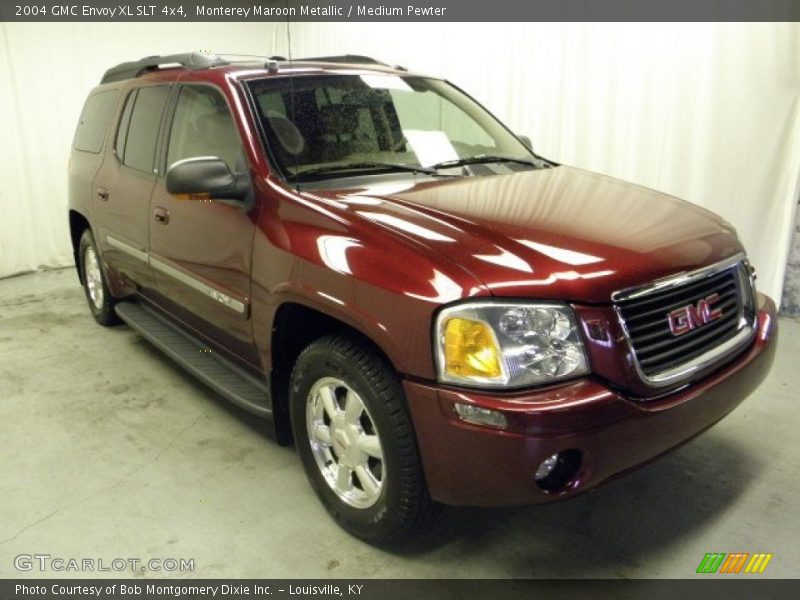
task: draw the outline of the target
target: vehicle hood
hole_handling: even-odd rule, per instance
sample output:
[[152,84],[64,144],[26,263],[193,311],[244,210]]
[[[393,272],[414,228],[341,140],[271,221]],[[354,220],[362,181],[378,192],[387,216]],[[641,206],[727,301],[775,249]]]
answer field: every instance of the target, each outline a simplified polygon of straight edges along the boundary
[[349,212],[430,249],[473,274],[496,296],[559,299],[591,303],[608,303],[613,291],[643,284],[662,277],[712,264],[742,251],[734,229],[717,215],[671,196],[613,178],[570,167],[558,167],[498,175],[418,183],[407,180],[373,184],[344,190],[312,192]]

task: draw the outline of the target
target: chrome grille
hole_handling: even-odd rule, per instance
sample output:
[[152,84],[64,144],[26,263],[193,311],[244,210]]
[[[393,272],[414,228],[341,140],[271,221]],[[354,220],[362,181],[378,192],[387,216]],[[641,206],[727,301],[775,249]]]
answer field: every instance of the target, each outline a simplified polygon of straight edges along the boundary
[[[689,377],[695,372],[729,356],[739,349],[751,338],[754,313],[754,299],[749,267],[742,256],[709,268],[661,281],[639,289],[615,294],[615,305],[627,335],[640,377],[651,385],[668,385]],[[712,306],[722,312],[718,318],[677,335],[672,332],[668,316],[673,310],[696,305],[713,294],[718,294],[719,298]]]

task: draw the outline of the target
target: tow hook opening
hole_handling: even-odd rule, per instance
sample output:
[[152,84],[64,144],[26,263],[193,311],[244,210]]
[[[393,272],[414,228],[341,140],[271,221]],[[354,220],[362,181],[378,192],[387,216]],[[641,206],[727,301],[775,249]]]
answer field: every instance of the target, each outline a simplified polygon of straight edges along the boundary
[[582,451],[575,449],[569,449],[554,454],[543,461],[539,466],[534,476],[536,484],[542,489],[548,492],[555,492],[567,486],[576,476],[582,464]]

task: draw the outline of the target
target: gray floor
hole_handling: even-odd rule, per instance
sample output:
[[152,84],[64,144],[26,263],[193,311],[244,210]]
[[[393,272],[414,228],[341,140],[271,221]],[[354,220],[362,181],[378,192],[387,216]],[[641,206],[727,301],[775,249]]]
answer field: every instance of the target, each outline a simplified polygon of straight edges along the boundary
[[691,577],[705,552],[770,552],[775,555],[763,577],[792,577],[798,574],[800,523],[798,472],[800,417],[800,322],[781,318],[780,356],[768,381],[737,411],[701,437],[645,469],[580,498],[554,505],[501,510],[449,510],[430,534],[392,552],[376,549],[346,535],[333,524],[308,488],[295,451],[275,445],[262,433],[260,422],[235,409],[173,365],[126,327],[104,329],[93,323],[72,269],[16,277],[0,281],[0,577],[26,576],[13,568],[15,555],[40,553],[67,559],[194,558],[195,572],[175,576],[214,577]]

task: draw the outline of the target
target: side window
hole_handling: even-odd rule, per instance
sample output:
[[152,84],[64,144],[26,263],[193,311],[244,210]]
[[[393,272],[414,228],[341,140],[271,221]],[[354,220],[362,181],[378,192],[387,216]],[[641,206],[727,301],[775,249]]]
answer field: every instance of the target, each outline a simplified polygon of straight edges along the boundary
[[125,165],[135,169],[149,173],[153,172],[156,145],[163,109],[169,93],[169,86],[152,86],[140,88],[134,99],[129,98],[129,103],[133,102],[127,133],[124,142],[124,152],[120,158]]
[[215,156],[223,159],[232,171],[238,170],[242,159],[241,143],[230,112],[223,96],[218,90],[207,86],[184,86],[181,90],[176,107],[170,134],[167,161],[168,166],[182,159],[204,156]]
[[84,105],[74,138],[73,147],[77,150],[95,153],[99,153],[115,107],[118,95],[118,90],[110,90],[92,94]]

